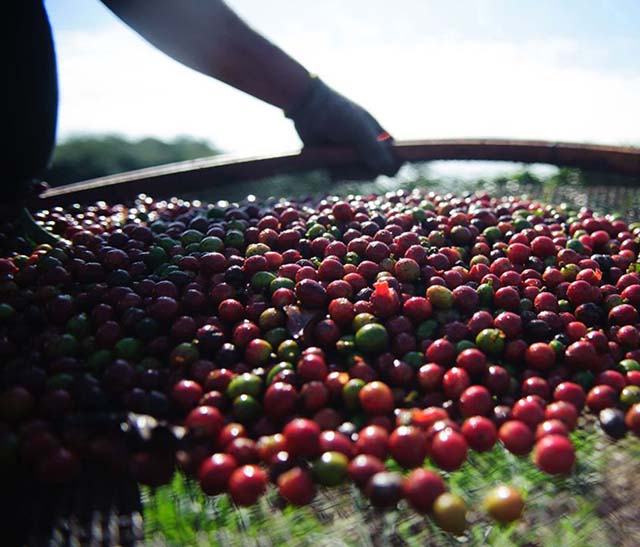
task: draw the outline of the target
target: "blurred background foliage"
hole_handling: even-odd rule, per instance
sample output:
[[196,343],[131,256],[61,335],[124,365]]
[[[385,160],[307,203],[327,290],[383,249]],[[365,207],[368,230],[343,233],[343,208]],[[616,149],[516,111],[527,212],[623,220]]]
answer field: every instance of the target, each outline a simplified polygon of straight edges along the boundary
[[[174,191],[182,197],[214,202],[220,200],[239,201],[251,195],[262,200],[271,197],[316,197],[331,193],[337,195],[381,193],[400,190],[409,191],[417,187],[446,193],[453,191],[459,194],[481,190],[487,191],[492,195],[516,195],[525,193],[551,202],[558,199],[573,201],[570,193],[582,188],[581,206],[595,205],[589,197],[595,187],[630,189],[638,188],[640,181],[631,177],[565,168],[519,164],[501,164],[503,173],[497,174],[495,170],[496,162],[473,162],[482,167],[485,163],[487,168],[477,170],[485,176],[462,176],[454,169],[449,170],[452,174],[445,175],[436,165],[450,162],[426,162],[405,165],[395,177],[378,177],[374,179],[354,176],[358,171],[352,169],[348,172],[331,172],[320,170],[225,184],[205,185],[195,193],[183,194],[177,186]],[[88,134],[68,138],[58,143],[53,155],[52,164],[45,178],[52,186],[60,185],[142,168],[215,155],[221,153],[208,141],[185,136],[166,141],[150,137],[134,140],[113,134]],[[634,202],[638,200],[637,191],[623,198]],[[459,164],[468,164],[471,162],[453,162]]]
[[53,155],[52,163],[45,177],[45,179],[52,187],[88,179],[157,165],[210,156],[219,153],[208,141],[185,136],[166,141],[150,137],[134,140],[113,134],[73,136],[57,144]]

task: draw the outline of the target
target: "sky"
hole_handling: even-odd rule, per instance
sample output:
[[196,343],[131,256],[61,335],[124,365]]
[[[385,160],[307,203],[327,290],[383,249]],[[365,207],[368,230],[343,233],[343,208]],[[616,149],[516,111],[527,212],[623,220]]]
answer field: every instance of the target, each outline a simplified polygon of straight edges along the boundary
[[[319,2],[284,0],[228,0],[228,4],[253,26],[336,89],[367,108],[396,139],[475,137],[510,137],[640,145],[640,0],[411,0],[326,0]],[[208,140],[221,150],[237,154],[274,153],[296,149],[301,145],[291,122],[277,109],[178,64],[146,42],[109,12],[98,0],[46,0],[57,50],[60,88],[59,139],[78,133],[112,132],[131,137],[154,136],[166,139],[185,134]]]

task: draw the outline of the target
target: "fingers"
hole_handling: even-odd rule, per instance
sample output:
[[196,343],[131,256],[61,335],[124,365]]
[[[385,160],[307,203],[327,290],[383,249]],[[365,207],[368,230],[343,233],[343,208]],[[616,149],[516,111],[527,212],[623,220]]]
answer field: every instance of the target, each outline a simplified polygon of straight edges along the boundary
[[379,138],[388,135],[377,123],[359,138],[355,145],[361,158],[371,170],[377,174],[383,174],[389,176],[395,175],[399,169],[402,163],[395,155],[393,149],[393,140],[389,135],[388,138]]
[[370,113],[358,105],[350,101],[346,101],[348,108],[348,117],[350,121],[351,129],[350,134],[351,140],[348,144],[356,148],[362,160],[375,175],[383,174],[389,176],[395,175],[401,166],[401,162],[395,155],[393,149],[393,138],[377,121]]
[[333,90],[318,80],[314,91],[304,105],[288,115],[294,122],[297,131],[305,146],[319,146],[333,144],[351,147],[357,151],[361,160],[370,172],[367,178],[372,178],[380,173],[391,177],[396,174],[402,163],[395,155],[393,149],[393,139],[366,110]]
[[382,159],[380,173],[389,176],[394,176],[398,171],[402,165],[403,162],[397,156],[393,148],[393,140],[390,139],[380,143],[380,148],[382,151]]
[[351,165],[344,167],[334,168],[330,170],[330,176],[332,181],[348,180],[355,181],[363,181],[370,180],[381,174],[389,176],[394,176],[399,169],[402,163],[395,155],[391,147],[393,140],[366,152],[358,152],[363,162],[356,165]]

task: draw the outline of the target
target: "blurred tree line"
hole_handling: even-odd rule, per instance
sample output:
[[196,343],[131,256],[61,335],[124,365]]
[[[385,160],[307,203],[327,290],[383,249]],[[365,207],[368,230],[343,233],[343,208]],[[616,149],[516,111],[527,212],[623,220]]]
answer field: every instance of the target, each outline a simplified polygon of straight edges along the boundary
[[206,141],[186,137],[178,137],[170,141],[165,141],[154,138],[145,138],[137,140],[130,140],[117,135],[85,135],[71,137],[59,143],[55,148],[51,165],[44,179],[52,186],[56,186],[107,175],[168,163],[210,156],[219,152]]

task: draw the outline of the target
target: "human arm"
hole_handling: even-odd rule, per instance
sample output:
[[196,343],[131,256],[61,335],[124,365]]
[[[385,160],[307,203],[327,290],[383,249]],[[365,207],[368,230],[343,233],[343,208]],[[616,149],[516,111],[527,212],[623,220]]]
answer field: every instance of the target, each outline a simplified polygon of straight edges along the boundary
[[335,144],[355,148],[372,173],[394,174],[400,165],[391,152],[391,139],[378,138],[387,134],[374,118],[364,109],[334,91],[318,79],[311,76],[303,66],[248,26],[221,0],[102,0],[107,7],[148,41],[176,60],[202,73],[215,78],[281,109],[292,119],[303,142],[309,146]]
[[281,109],[288,109],[305,91],[311,79],[306,69],[276,46],[254,31],[221,0],[101,0],[108,8],[149,42],[174,59],[191,68],[228,84]]

